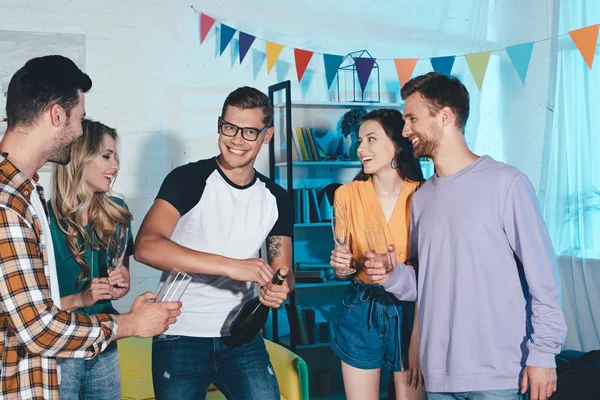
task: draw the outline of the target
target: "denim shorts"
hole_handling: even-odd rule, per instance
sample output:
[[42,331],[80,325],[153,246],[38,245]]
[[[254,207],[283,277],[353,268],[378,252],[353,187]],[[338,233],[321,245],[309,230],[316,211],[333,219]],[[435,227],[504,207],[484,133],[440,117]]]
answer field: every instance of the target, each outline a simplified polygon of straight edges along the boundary
[[332,322],[331,336],[332,348],[335,354],[345,363],[358,369],[373,369],[380,368],[386,364],[394,371],[401,371],[403,355],[407,354],[408,346],[414,319],[414,302],[400,302],[392,295],[386,292],[381,285],[366,284],[357,280],[353,280],[337,308],[335,316]]

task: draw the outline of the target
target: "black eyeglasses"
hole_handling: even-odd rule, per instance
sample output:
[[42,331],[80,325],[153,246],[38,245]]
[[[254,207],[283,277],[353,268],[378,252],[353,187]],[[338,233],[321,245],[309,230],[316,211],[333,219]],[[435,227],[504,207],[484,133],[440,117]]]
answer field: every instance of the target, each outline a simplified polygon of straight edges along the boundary
[[248,141],[256,141],[260,135],[262,133],[267,130],[270,126],[268,125],[261,129],[250,127],[240,127],[225,121],[221,116],[218,120],[219,128],[219,132],[224,135],[229,137],[233,137],[237,135],[238,131],[242,131],[242,138]]

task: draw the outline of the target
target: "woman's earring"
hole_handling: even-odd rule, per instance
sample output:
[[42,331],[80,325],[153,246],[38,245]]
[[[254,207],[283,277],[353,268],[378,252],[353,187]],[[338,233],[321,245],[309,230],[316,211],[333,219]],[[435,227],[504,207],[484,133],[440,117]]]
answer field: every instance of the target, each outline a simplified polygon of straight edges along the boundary
[[391,163],[392,168],[397,169],[398,167],[395,157],[392,161],[392,165]]

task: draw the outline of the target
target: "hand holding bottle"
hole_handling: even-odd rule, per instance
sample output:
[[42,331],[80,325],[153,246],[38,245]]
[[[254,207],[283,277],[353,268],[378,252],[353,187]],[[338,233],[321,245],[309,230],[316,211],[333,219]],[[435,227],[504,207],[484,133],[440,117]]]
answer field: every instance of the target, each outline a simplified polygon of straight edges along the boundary
[[235,280],[247,282],[252,282],[260,286],[264,286],[270,283],[274,275],[274,273],[270,265],[263,258],[251,258],[249,259],[231,259],[226,271],[225,275],[230,278]]
[[[271,302],[279,306],[283,300],[279,301],[280,294],[274,295],[274,293],[283,293],[274,290],[274,287],[281,285],[287,285],[286,279],[287,269],[280,269],[271,280],[272,287],[266,291],[266,295],[270,298],[266,303],[260,298],[265,295],[261,289],[260,297],[255,297],[245,303],[238,311],[234,317],[229,327],[231,339],[237,344],[250,342],[264,326],[270,312]],[[289,288],[286,290],[289,292]]]
[[[288,297],[290,290],[287,280],[285,278],[281,284],[270,282],[265,286],[261,288],[259,295],[260,302],[266,306],[273,308],[279,308],[282,303]],[[284,268],[279,271],[280,275],[285,277],[288,273],[287,269]]]

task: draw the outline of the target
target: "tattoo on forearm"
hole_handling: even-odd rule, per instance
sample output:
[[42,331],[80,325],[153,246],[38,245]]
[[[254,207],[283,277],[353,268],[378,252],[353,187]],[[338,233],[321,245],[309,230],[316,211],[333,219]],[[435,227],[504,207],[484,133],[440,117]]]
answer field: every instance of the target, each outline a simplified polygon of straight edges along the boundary
[[268,262],[271,263],[278,257],[281,256],[282,250],[282,242],[281,237],[277,236],[271,236],[267,238],[267,250]]

